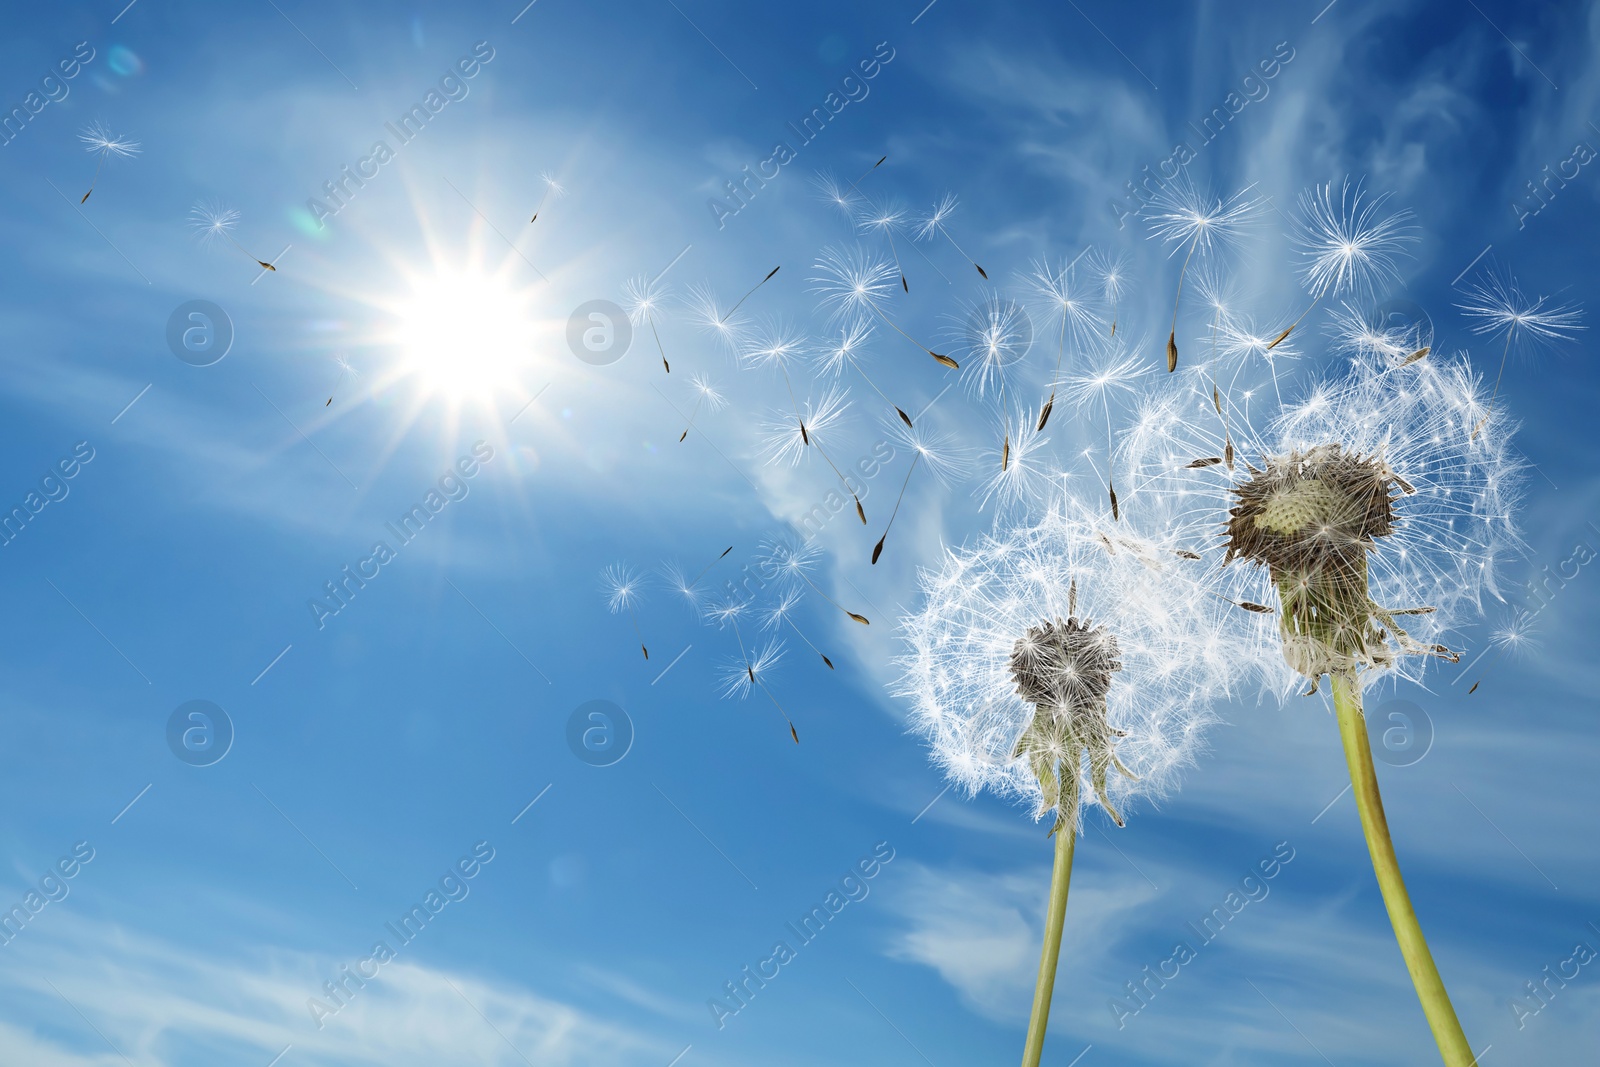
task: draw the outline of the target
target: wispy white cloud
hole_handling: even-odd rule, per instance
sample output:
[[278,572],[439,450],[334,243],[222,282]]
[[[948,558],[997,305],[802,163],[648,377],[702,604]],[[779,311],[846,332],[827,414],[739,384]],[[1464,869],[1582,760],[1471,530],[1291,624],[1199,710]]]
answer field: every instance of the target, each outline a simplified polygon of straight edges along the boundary
[[427,1065],[461,1061],[506,1066],[531,1062],[577,1067],[657,1058],[664,1063],[680,1048],[613,1019],[603,1019],[558,1000],[495,979],[433,967],[403,958],[390,962],[318,1029],[307,999],[323,995],[319,981],[337,970],[337,962],[293,949],[264,948],[233,959],[207,955],[122,929],[79,920],[58,923],[53,941],[29,946],[28,966],[0,971],[9,1018],[0,1020],[0,1055],[6,1062],[71,1067],[102,1067],[224,1060],[264,1065],[290,1045],[284,1064],[362,1065]]

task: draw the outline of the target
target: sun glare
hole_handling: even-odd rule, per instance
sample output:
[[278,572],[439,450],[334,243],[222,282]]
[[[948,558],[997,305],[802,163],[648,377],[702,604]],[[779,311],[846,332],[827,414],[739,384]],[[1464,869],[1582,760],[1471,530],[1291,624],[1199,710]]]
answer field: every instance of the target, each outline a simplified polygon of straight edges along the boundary
[[413,279],[411,297],[398,307],[394,339],[401,352],[405,372],[416,376],[427,390],[457,397],[483,396],[516,383],[520,371],[533,359],[533,316],[526,297],[502,277],[475,271],[455,271],[443,267],[431,276]]

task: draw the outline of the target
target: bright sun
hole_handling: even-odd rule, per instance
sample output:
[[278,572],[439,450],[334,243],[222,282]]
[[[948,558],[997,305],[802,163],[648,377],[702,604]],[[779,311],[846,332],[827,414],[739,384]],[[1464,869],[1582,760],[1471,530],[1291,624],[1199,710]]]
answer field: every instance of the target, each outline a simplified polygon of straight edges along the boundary
[[520,371],[533,359],[533,316],[526,297],[503,277],[473,270],[440,269],[432,276],[413,278],[411,296],[398,307],[394,339],[402,353],[405,373],[416,375],[426,389],[458,398],[484,396],[516,383]]

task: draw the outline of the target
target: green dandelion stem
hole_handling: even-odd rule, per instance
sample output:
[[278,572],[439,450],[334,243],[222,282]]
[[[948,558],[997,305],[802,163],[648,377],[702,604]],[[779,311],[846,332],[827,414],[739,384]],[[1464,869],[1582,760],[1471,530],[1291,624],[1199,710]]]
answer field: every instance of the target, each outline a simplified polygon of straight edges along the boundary
[[1388,828],[1371,753],[1358,678],[1351,672],[1334,672],[1331,677],[1335,707],[1354,794],[1373,866],[1401,953],[1446,1067],[1473,1067],[1477,1060],[1467,1041],[1429,949],[1405,887]]
[[1074,821],[1062,820],[1055,833],[1055,853],[1042,954],[1022,1063],[1024,1067],[1036,1067],[1040,1064],[1061,944],[1076,837]]

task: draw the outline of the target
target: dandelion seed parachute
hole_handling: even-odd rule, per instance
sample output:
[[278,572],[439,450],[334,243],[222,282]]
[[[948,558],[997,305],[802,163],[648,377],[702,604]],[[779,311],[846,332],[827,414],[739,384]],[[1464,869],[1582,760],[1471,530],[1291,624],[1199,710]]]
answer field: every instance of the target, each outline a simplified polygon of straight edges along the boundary
[[1186,248],[1175,295],[1172,325],[1167,342],[1168,373],[1176,370],[1178,355],[1176,336],[1178,312],[1188,267],[1196,252],[1206,257],[1220,244],[1235,241],[1244,226],[1259,213],[1264,201],[1250,195],[1254,186],[1248,187],[1225,200],[1202,193],[1184,170],[1174,181],[1167,184],[1144,211],[1154,236],[1171,245],[1170,256]]
[[1580,312],[1575,307],[1551,304],[1545,296],[1530,298],[1524,295],[1515,280],[1505,275],[1493,273],[1469,285],[1467,301],[1457,306],[1474,320],[1473,332],[1492,337],[1503,334],[1504,343],[1490,403],[1491,408],[1500,388],[1506,363],[1515,347],[1524,352],[1570,340],[1575,332],[1584,328],[1579,324]]
[[725,403],[725,398],[704,375],[693,374],[690,379],[695,395],[695,401],[685,428],[680,435],[679,442],[683,443],[702,408],[712,412],[719,410]]
[[1372,197],[1366,194],[1361,183],[1344,180],[1336,201],[1331,182],[1307,191],[1301,195],[1294,236],[1304,262],[1301,271],[1304,284],[1313,299],[1302,314],[1278,334],[1268,347],[1280,345],[1325,297],[1351,295],[1359,299],[1370,298],[1377,287],[1398,284],[1400,277],[1396,261],[1417,238],[1409,210],[1381,213],[1389,194]]
[[84,143],[86,151],[98,157],[94,173],[88,190],[80,200],[80,204],[86,202],[96,186],[101,168],[110,156],[130,157],[138,154],[141,150],[140,143],[113,133],[108,126],[98,120],[83,128],[78,139]]
[[812,292],[819,294],[824,306],[831,309],[829,322],[833,323],[867,314],[875,314],[885,323],[942,365],[952,369],[959,369],[959,362],[924,346],[893,321],[880,305],[892,292],[894,269],[885,261],[875,258],[856,245],[846,249],[825,248],[813,265],[818,274],[812,277]]
[[1034,261],[1027,283],[1033,296],[1045,303],[1043,319],[1048,325],[1054,319],[1058,353],[1050,383],[1051,392],[1042,408],[1037,427],[1041,432],[1045,427],[1053,409],[1061,371],[1069,346],[1074,353],[1082,353],[1099,340],[1103,332],[1104,324],[1099,301],[1086,284],[1078,283],[1075,264],[1052,266],[1045,260]]
[[607,597],[608,608],[614,614],[626,611],[640,641],[644,659],[649,660],[649,652],[638,623],[635,607],[641,587],[641,579],[637,572],[621,563],[607,567],[602,574],[602,587]]
[[634,325],[649,325],[666,372],[670,374],[670,364],[667,359],[655,321],[655,316],[660,310],[669,293],[668,288],[657,281],[651,281],[640,275],[625,282],[623,289],[625,302],[624,309]]
[[813,349],[813,364],[819,371],[837,378],[846,366],[852,367],[876,394],[894,409],[898,417],[906,427],[912,427],[912,420],[905,410],[893,402],[867,373],[860,363],[860,357],[873,333],[873,326],[863,318],[841,325],[837,343],[831,342]]
[[242,216],[240,212],[226,207],[218,202],[198,203],[191,208],[189,223],[201,243],[209,243],[222,237],[263,269],[276,272],[276,266],[251,255],[232,235],[231,230],[235,228]]

